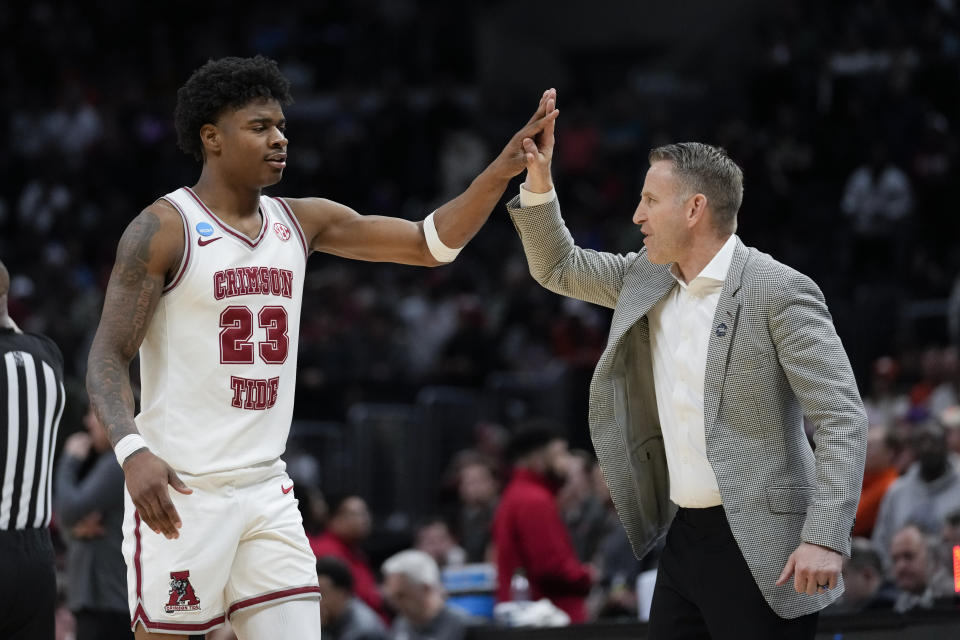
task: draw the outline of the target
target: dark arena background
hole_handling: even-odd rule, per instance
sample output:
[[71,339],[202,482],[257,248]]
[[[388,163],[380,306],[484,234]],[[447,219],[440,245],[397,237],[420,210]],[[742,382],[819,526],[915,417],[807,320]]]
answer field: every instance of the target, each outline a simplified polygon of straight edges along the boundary
[[[9,314],[24,330],[50,335],[65,354],[67,399],[59,441],[84,428],[86,361],[120,235],[133,217],[158,196],[196,181],[200,166],[177,148],[172,115],[178,86],[210,57],[262,55],[275,59],[291,84],[295,102],[286,109],[290,157],[283,178],[270,195],[327,197],[360,211],[419,220],[464,189],[526,121],[545,88],[557,88],[559,115],[553,173],[566,221],[579,246],[626,253],[642,246],[639,228],[631,223],[652,146],[696,139],[724,147],[745,172],[745,194],[737,232],[741,239],[815,279],[824,293],[874,426],[885,429],[894,469],[909,474],[916,426],[932,421],[945,428],[952,463],[960,467],[960,244],[960,157],[960,5],[954,0],[759,1],[434,2],[410,0],[348,0],[297,3],[37,1],[0,6],[0,121],[5,124],[0,161],[0,257],[11,273]],[[610,311],[550,293],[530,277],[519,239],[502,204],[517,193],[522,175],[454,264],[434,269],[357,262],[317,253],[308,262],[302,313],[295,418],[286,456],[310,537],[323,532],[332,496],[359,495],[370,509],[372,529],[362,546],[375,575],[388,555],[415,545],[444,555],[479,534],[468,526],[464,468],[481,465],[501,490],[508,476],[503,450],[515,426],[537,418],[558,426],[583,464],[557,496],[583,560],[597,566],[587,626],[508,630],[487,617],[469,638],[644,638],[644,577],[657,561],[615,554],[621,528],[592,475],[593,451],[587,422],[589,380],[610,328]],[[946,591],[903,612],[824,610],[818,638],[960,638],[960,598]],[[484,617],[492,600],[489,573],[449,565],[446,595]],[[943,573],[954,587],[951,549],[960,542],[960,506],[955,517],[929,525],[929,586]],[[61,557],[58,639],[73,638],[64,538],[55,513],[52,527]],[[583,504],[600,507],[599,525],[587,535],[576,528]],[[882,565],[884,583],[898,590],[895,566]]]

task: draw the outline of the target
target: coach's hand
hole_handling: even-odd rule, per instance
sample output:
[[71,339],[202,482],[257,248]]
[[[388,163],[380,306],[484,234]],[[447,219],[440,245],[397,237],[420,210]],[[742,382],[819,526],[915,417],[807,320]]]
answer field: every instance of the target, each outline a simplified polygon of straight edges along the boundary
[[842,558],[841,554],[827,547],[804,542],[791,554],[776,583],[777,587],[783,585],[793,576],[795,589],[798,593],[805,593],[809,595],[815,595],[836,587],[842,567]]
[[[522,142],[524,151],[527,173],[524,185],[527,190],[536,193],[547,193],[553,188],[551,176],[551,168],[552,158],[555,142],[555,119],[547,122],[542,130],[538,135],[524,138]],[[549,89],[544,96],[546,103],[545,108],[548,113],[556,111],[557,93],[555,89]]]
[[529,140],[539,140],[549,131],[552,150],[553,124],[560,113],[555,107],[555,90],[551,89],[544,92],[536,111],[525,126],[514,135],[491,165],[498,175],[508,179],[520,174],[528,165],[525,142]]
[[191,494],[192,490],[185,485],[170,466],[146,448],[130,455],[125,461],[123,467],[127,489],[141,518],[153,531],[170,539],[179,538],[178,529],[183,525],[169,494],[168,484],[181,494]]

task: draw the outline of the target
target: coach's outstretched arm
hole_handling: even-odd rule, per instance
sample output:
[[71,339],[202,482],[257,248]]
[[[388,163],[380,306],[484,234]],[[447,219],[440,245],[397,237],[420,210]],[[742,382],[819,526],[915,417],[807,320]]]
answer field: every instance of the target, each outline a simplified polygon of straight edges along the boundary
[[[560,294],[611,308],[615,308],[625,273],[638,253],[623,255],[584,249],[577,247],[561,216],[558,200],[554,190],[551,175],[552,156],[555,142],[555,122],[550,121],[539,136],[527,137],[522,140],[527,173],[520,195],[509,202],[507,208],[522,241],[531,275],[545,288]],[[556,91],[551,89],[551,99],[556,99]]]
[[284,199],[300,222],[312,250],[360,260],[427,266],[436,266],[450,262],[483,225],[502,196],[510,180],[521,173],[526,166],[522,143],[524,139],[537,138],[559,115],[550,89],[542,95],[538,108],[526,125],[514,135],[500,153],[461,195],[443,205],[423,221],[415,222],[393,217],[374,215],[361,215],[347,206],[322,198]]
[[183,222],[170,205],[159,201],[146,209],[131,222],[121,238],[106,294],[101,320],[88,357],[87,390],[91,404],[105,427],[123,468],[127,489],[143,521],[153,530],[170,538],[177,538],[181,521],[168,493],[168,484],[181,493],[192,493],[169,466],[145,447],[134,422],[134,402],[129,373],[129,367],[143,340],[161,295],[167,273],[179,265],[183,251]]

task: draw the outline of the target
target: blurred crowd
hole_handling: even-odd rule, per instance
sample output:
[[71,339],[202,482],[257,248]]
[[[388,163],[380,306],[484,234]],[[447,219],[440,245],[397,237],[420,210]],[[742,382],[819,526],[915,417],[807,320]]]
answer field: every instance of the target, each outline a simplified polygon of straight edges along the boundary
[[885,355],[872,364],[871,393],[864,399],[870,422],[864,483],[853,532],[854,540],[852,555],[843,565],[848,591],[830,611],[843,612],[889,609],[901,612],[953,602],[960,595],[960,370],[957,347],[931,348],[923,352],[916,377],[903,378],[903,362]]
[[[813,277],[822,286],[872,416],[871,451],[855,555],[846,569],[851,610],[878,598],[900,609],[932,603],[947,590],[947,553],[958,537],[956,462],[958,443],[956,346],[960,340],[960,218],[954,214],[951,184],[956,184],[960,91],[960,14],[954,0],[819,2],[790,0],[757,10],[748,37],[718,43],[745,49],[746,64],[722,77],[700,77],[691,69],[646,69],[641,44],[592,54],[594,63],[624,70],[622,81],[608,86],[605,75],[573,74],[560,90],[561,111],[555,169],[566,220],[581,246],[628,251],[642,239],[631,223],[649,147],[669,141],[697,139],[724,146],[744,169],[747,188],[738,231],[743,239]],[[296,103],[289,108],[290,165],[276,194],[328,196],[364,212],[419,218],[464,188],[527,117],[543,87],[531,85],[529,95],[505,94],[482,84],[484,44],[472,25],[481,8],[418,0],[307,3],[284,14],[266,6],[242,12],[223,0],[189,6],[190,20],[162,3],[148,6],[104,0],[87,9],[68,1],[40,0],[0,8],[0,121],[8,123],[0,163],[0,254],[13,275],[9,312],[25,330],[50,334],[65,353],[69,396],[64,437],[83,423],[85,361],[119,235],[129,220],[154,198],[196,179],[198,167],[175,148],[172,115],[176,89],[208,57],[261,53],[275,58],[292,82]],[[529,276],[515,233],[500,210],[453,265],[435,270],[356,264],[325,255],[310,260],[303,307],[297,418],[341,421],[357,401],[409,402],[425,384],[482,387],[494,371],[539,371],[554,365],[587,377],[605,343],[608,312],[545,292]],[[636,610],[636,578],[649,565],[630,560],[588,450],[568,456],[565,481],[555,497],[590,585],[582,590],[587,618]],[[509,479],[501,450],[459,455],[451,464],[450,485],[437,499],[437,518],[416,529],[415,543],[443,566],[484,560],[495,506]],[[59,513],[64,538],[99,540],[112,517],[102,504],[93,513]],[[380,552],[367,577],[331,569],[330,582],[347,591],[386,593]],[[560,430],[577,446],[586,445],[586,384],[577,384]],[[435,573],[420,559],[395,563],[416,586],[435,587]],[[360,512],[359,502],[326,497],[327,514],[309,509],[308,517],[332,527],[341,509]],[[577,49],[544,52],[575,68]],[[97,445],[75,441],[62,455],[96,452]],[[80,484],[95,467],[90,461],[71,470]],[[301,503],[324,504],[306,488]]]
[[[495,438],[488,434],[452,458],[438,492],[436,513],[409,526],[378,531],[366,501],[361,495],[325,493],[309,470],[317,464],[302,452],[288,458],[308,538],[317,557],[327,637],[408,640],[419,638],[463,639],[469,626],[485,624],[573,624],[606,619],[645,619],[659,552],[636,559],[611,502],[605,481],[591,452],[569,448],[561,424],[540,419],[526,421]],[[903,377],[903,363],[884,355],[872,364],[871,393],[864,397],[870,423],[863,489],[855,523],[852,555],[843,562],[846,593],[824,615],[886,610],[901,613],[943,607],[954,611],[960,597],[960,364],[957,347],[925,350],[918,377]],[[95,417],[88,413],[84,423],[91,436],[75,433],[67,442],[56,473],[57,527],[66,546],[64,629],[72,625],[68,607],[81,619],[86,607],[112,606],[120,623],[125,623],[124,570],[119,556],[122,476]],[[228,627],[212,638],[232,639]]]

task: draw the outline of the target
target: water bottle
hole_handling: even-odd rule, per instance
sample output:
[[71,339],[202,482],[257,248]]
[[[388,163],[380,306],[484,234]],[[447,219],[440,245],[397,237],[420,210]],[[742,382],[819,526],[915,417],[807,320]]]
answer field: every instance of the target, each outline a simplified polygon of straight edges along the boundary
[[526,576],[524,569],[519,568],[513,573],[510,584],[510,598],[512,602],[527,602],[531,599],[529,582]]

